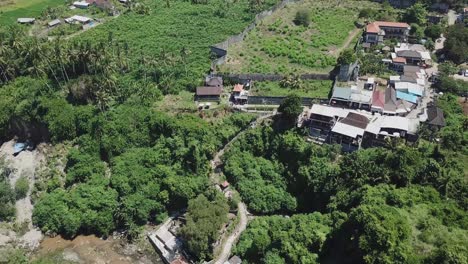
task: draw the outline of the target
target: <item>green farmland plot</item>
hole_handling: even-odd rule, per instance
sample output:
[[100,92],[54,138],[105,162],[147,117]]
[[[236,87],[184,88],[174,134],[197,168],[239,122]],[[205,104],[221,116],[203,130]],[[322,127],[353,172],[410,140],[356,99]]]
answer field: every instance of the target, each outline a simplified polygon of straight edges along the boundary
[[10,24],[15,23],[17,18],[22,17],[32,17],[34,18],[40,15],[42,11],[48,7],[52,7],[66,4],[65,0],[0,0],[0,25],[4,26]]
[[[226,65],[221,66],[221,71],[234,72],[279,73],[294,73],[325,72],[329,71],[335,66],[337,57],[342,49],[352,44],[354,39],[362,32],[355,25],[360,8],[374,6],[375,3],[360,1],[342,1],[338,4],[320,0],[290,4],[263,20],[246,38],[244,42],[233,46],[228,51],[228,60]],[[309,26],[299,25],[294,22],[297,11],[305,11],[309,13],[310,21]]]

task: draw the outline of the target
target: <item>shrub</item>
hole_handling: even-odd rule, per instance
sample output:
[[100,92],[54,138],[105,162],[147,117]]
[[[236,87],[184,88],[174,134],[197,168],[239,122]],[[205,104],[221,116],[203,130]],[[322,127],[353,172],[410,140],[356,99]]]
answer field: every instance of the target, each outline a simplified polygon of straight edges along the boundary
[[310,14],[308,11],[304,10],[299,10],[296,14],[294,21],[295,24],[297,25],[301,25],[306,27],[309,26],[311,21]]
[[29,182],[27,178],[23,176],[22,176],[16,181],[15,185],[15,189],[16,199],[18,200],[26,197],[27,194],[29,190]]

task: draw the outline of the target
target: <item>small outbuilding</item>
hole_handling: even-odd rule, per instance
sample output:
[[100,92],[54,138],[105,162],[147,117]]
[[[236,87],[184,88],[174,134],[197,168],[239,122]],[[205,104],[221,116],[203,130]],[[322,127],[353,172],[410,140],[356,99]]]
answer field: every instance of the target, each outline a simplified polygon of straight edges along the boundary
[[73,6],[77,7],[76,8],[86,9],[91,5],[88,2],[84,1],[77,1],[73,3]]
[[35,22],[35,18],[18,18],[17,21],[18,23],[23,24],[34,24]]
[[48,27],[51,28],[59,25],[63,22],[60,21],[62,20],[57,19],[53,20],[49,22],[48,23]]
[[228,185],[230,185],[228,181],[225,181],[221,183],[220,186],[222,189],[223,190],[224,190],[230,186]]

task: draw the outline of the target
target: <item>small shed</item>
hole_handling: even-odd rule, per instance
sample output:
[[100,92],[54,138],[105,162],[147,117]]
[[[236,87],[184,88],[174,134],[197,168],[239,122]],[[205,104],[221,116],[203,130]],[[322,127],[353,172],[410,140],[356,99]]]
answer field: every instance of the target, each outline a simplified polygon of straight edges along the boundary
[[18,18],[17,21],[18,23],[23,24],[34,24],[35,20],[35,18]]
[[88,8],[90,4],[84,1],[75,1],[73,4],[73,6],[78,7],[76,8],[86,9]]
[[225,181],[221,183],[220,186],[223,190],[229,187],[229,185],[230,185],[228,181]]
[[57,19],[53,20],[49,22],[48,23],[48,27],[51,28],[61,24],[62,23],[61,20]]

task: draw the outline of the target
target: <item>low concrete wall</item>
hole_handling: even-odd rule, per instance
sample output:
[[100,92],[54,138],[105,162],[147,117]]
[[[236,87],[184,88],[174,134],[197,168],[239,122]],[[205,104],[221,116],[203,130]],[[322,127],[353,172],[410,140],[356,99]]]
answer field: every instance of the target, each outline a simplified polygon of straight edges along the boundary
[[[259,74],[255,73],[249,74],[241,74],[223,73],[219,73],[215,76],[219,76],[226,80],[229,80],[234,83],[242,83],[249,80],[254,81],[279,81],[283,79],[287,75],[277,74]],[[298,77],[304,80],[333,80],[333,76],[329,73],[324,73],[322,74],[303,74]]]
[[[247,104],[260,105],[280,105],[286,97],[286,96],[279,97],[267,96],[248,96]],[[302,97],[302,104],[305,106],[310,106],[315,103],[316,104],[321,104],[328,103],[330,99],[324,98],[318,98]]]

